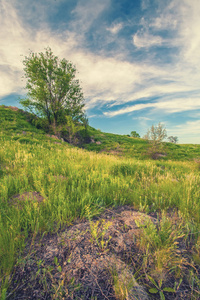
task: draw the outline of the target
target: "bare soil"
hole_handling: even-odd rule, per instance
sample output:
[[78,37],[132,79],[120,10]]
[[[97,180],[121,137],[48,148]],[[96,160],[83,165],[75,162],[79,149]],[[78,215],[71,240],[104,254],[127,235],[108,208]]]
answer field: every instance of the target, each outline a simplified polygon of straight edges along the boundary
[[[132,300],[159,299],[159,295],[155,294],[153,296],[149,295],[148,290],[147,278],[144,277],[139,279],[140,284],[138,284],[139,270],[141,266],[141,255],[136,242],[138,236],[141,229],[137,227],[135,220],[142,222],[148,218],[157,223],[155,214],[148,215],[135,211],[130,206],[124,206],[109,210],[107,208],[100,217],[95,217],[90,223],[87,219],[82,221],[78,220],[72,225],[61,231],[56,234],[49,234],[42,237],[37,236],[36,238],[28,241],[27,246],[14,271],[8,299],[65,299],[69,300],[74,299],[95,299],[99,300],[104,299],[114,300],[119,299],[116,288],[114,284],[114,278],[117,278],[122,287],[124,283],[131,285],[127,297],[122,299]],[[169,298],[166,294],[166,299],[190,299],[182,293],[178,297],[169,292]],[[94,227],[97,234],[95,239]]]

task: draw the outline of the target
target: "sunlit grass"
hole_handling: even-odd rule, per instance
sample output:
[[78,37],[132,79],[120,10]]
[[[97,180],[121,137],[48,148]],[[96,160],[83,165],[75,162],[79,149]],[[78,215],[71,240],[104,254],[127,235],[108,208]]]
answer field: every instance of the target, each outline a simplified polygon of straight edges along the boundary
[[[147,213],[153,212],[162,214],[162,220],[158,228],[153,223],[149,223],[146,229],[143,229],[139,244],[140,248],[146,254],[146,258],[151,257],[153,264],[149,272],[156,280],[159,275],[164,280],[172,269],[176,277],[182,277],[181,272],[188,263],[192,264],[191,259],[198,265],[200,264],[199,256],[200,200],[200,175],[198,161],[163,161],[141,160],[134,158],[126,158],[91,152],[70,146],[65,143],[55,144],[55,140],[46,137],[44,133],[38,133],[27,129],[27,140],[24,144],[16,136],[16,132],[7,135],[3,129],[0,135],[0,232],[0,282],[2,286],[2,296],[9,283],[9,278],[17,258],[26,245],[27,238],[40,233],[55,232],[69,224],[77,218],[83,219],[88,217],[88,206],[92,217],[99,214],[105,206],[116,206],[128,204],[137,210]],[[177,251],[177,241],[181,236],[192,250],[190,261],[181,257]],[[176,212],[180,222],[176,224],[166,216],[166,212]],[[41,201],[29,199],[27,192],[35,192],[42,197]],[[5,120],[4,126],[8,121],[20,131],[16,120],[13,116],[13,120]],[[37,142],[31,143],[32,134]],[[20,195],[26,195],[20,201]],[[142,262],[147,264],[147,259]],[[24,137],[20,132],[20,138]]]

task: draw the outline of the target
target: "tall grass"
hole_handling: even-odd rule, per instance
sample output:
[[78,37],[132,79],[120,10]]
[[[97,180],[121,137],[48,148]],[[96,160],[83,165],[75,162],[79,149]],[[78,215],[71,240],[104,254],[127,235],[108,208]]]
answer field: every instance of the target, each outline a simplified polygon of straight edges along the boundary
[[[25,240],[30,232],[39,231],[52,231],[57,230],[67,223],[78,217],[84,218],[86,216],[85,207],[89,205],[97,215],[98,209],[94,206],[115,206],[125,204],[131,204],[134,208],[145,212],[166,210],[176,208],[187,221],[194,224],[197,229],[199,223],[200,203],[199,199],[200,193],[200,177],[199,172],[196,168],[195,162],[166,162],[160,163],[149,161],[139,161],[132,159],[122,159],[101,154],[96,154],[74,148],[69,148],[64,145],[55,145],[49,142],[45,142],[38,145],[21,144],[17,141],[12,140],[4,142],[0,150],[1,166],[3,173],[0,180],[0,222],[1,234],[0,238],[1,276],[9,273],[13,265],[15,257],[23,246]],[[45,199],[40,203],[27,199],[20,201],[13,197],[30,191],[36,191]]]
[[[55,144],[55,140],[47,138],[36,130],[34,134],[37,143],[21,142],[16,138],[16,133],[8,135],[2,130],[0,138],[0,273],[1,293],[3,297],[8,286],[11,274],[17,258],[26,245],[27,238],[34,236],[38,233],[56,232],[77,218],[87,218],[89,206],[91,216],[97,215],[107,206],[116,206],[128,204],[141,211],[147,213],[151,212],[164,213],[175,211],[183,221],[182,230],[178,230],[177,237],[180,233],[192,238],[193,252],[195,259],[198,264],[199,249],[200,207],[200,178],[199,165],[194,161],[160,161],[140,160],[94,153],[72,147],[64,143]],[[166,219],[159,230],[152,225],[152,232],[158,241],[166,226],[169,234],[164,238],[170,242],[171,237],[170,224]],[[162,254],[163,244],[158,247],[155,242],[153,248]],[[176,250],[174,245],[166,253],[167,258]],[[34,199],[30,199],[30,192],[37,192]],[[149,233],[144,231],[142,242]],[[165,262],[161,261],[161,266],[156,267],[162,269]],[[38,202],[37,194],[41,197]]]

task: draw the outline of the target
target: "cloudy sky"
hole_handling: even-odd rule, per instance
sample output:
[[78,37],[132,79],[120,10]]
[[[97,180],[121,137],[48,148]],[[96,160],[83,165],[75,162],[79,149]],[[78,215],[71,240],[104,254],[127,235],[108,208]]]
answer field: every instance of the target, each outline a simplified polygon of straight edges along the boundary
[[20,106],[16,100],[26,94],[22,60],[30,51],[39,52],[50,46],[54,54],[61,58],[65,58],[75,64],[77,69],[77,77],[80,81],[84,94],[86,106],[86,110],[90,125],[103,131],[121,134],[128,134],[135,129],[142,137],[152,124],[157,125],[160,121],[165,125],[168,135],[178,136],[180,143],[200,143],[200,0],[33,0],[0,0],[0,104]]

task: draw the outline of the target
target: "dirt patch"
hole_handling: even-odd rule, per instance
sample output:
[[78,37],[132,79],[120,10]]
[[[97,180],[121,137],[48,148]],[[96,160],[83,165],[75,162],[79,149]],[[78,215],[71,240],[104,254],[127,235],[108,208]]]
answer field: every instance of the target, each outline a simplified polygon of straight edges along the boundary
[[[149,283],[147,278],[144,273],[139,274],[142,263],[142,258],[141,253],[137,245],[137,241],[140,236],[142,226],[146,226],[146,221],[151,220],[154,224],[158,225],[158,221],[154,214],[147,215],[139,212],[128,206],[124,206],[113,209],[107,209],[102,213],[100,217],[95,217],[91,220],[78,220],[64,230],[54,235],[47,235],[28,242],[24,253],[17,265],[13,273],[12,281],[7,299],[29,299],[33,300],[40,299],[62,299],[73,300],[77,299],[86,300],[101,300],[105,299],[114,300],[131,300],[160,299],[158,293],[151,296],[148,292]],[[177,294],[175,298],[173,294],[169,292],[169,298],[166,294],[166,299],[189,299],[187,295]]]
[[128,267],[128,261],[131,256],[137,261],[138,251],[135,242],[135,238],[138,234],[139,229],[135,222],[136,219],[142,222],[148,218],[156,223],[156,219],[136,211],[128,207],[110,210],[106,210],[98,219],[97,217],[90,221],[84,221],[74,225],[59,233],[59,234],[43,237],[42,240],[37,239],[31,249],[32,241],[26,249],[26,252],[16,269],[14,273],[12,284],[10,290],[13,299],[100,299],[117,299],[116,294],[120,288],[124,286],[129,287],[125,299],[149,299],[143,287],[138,284],[134,276],[134,268]]
[[10,201],[10,202],[12,205],[16,205],[20,206],[27,200],[32,202],[36,202],[40,203],[43,202],[44,198],[44,197],[40,195],[41,194],[35,191],[33,192],[26,192],[22,194],[18,194],[12,197]]
[[47,137],[53,138],[59,140],[61,139],[58,137],[59,136],[48,134],[46,134]]

